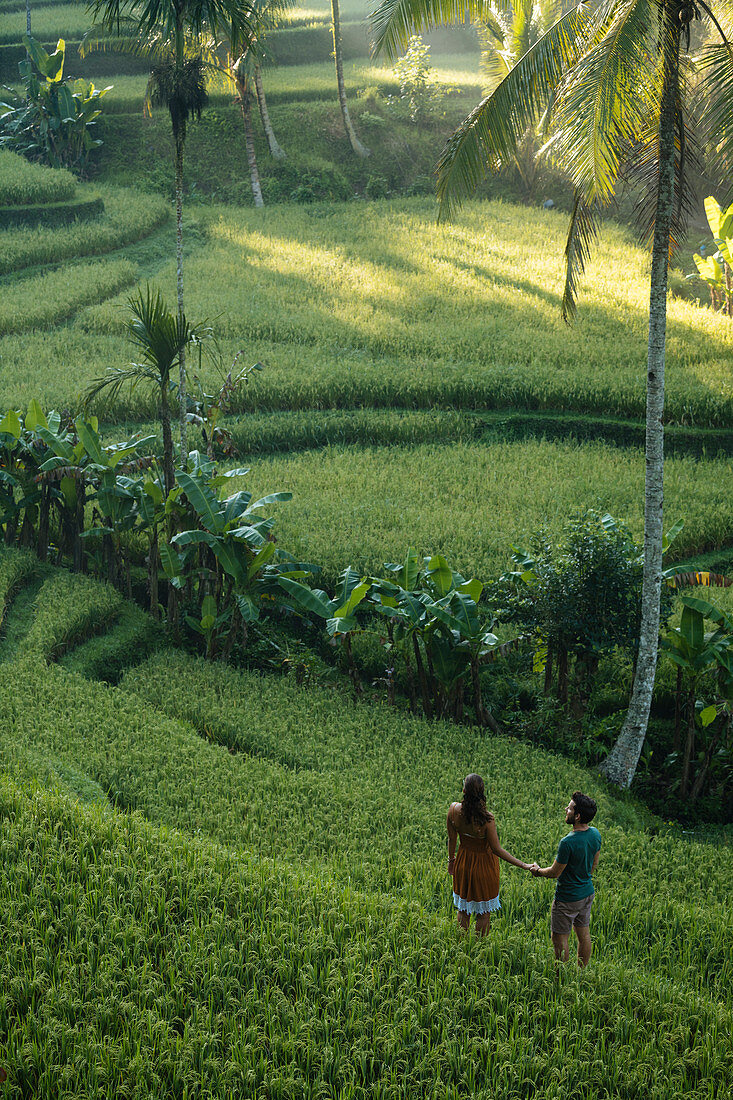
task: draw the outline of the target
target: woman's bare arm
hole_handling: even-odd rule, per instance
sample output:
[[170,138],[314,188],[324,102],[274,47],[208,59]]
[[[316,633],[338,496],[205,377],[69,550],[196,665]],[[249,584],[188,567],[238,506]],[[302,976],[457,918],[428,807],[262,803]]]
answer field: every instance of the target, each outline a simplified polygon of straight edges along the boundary
[[509,853],[500,845],[496,823],[492,816],[487,826],[487,835],[490,847],[495,854],[501,859],[511,864],[524,870],[529,870],[530,865],[521,861]]
[[450,870],[454,859],[458,833],[455,825],[452,819],[453,803],[448,811],[447,820],[448,846],[449,870]]

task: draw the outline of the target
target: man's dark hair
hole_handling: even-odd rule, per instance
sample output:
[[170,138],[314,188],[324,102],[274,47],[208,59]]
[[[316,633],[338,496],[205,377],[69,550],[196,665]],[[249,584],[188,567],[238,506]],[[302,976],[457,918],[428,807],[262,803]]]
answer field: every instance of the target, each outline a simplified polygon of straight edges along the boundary
[[572,796],[576,814],[580,814],[580,820],[582,824],[587,824],[595,817],[597,810],[597,806],[595,800],[588,796],[580,792],[575,792]]

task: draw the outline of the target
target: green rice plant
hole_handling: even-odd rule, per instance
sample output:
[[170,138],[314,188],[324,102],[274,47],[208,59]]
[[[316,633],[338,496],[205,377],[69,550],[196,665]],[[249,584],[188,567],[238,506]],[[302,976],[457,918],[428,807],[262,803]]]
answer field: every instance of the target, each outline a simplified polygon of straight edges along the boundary
[[66,651],[91,635],[105,631],[118,616],[123,606],[123,599],[116,590],[84,576],[58,572],[44,582],[37,596],[33,617],[22,647],[24,657],[31,654],[46,661],[56,660]]
[[25,584],[38,570],[38,559],[31,551],[12,548],[0,548],[0,630],[2,627],[8,605],[18,588]]
[[137,277],[137,267],[127,260],[110,260],[90,263],[69,265],[57,270],[8,282],[2,285],[2,297],[0,303],[0,335],[56,325],[72,316],[91,301],[96,301],[112,295],[134,283]]
[[[603,903],[599,934],[612,962],[621,966],[640,953],[652,955],[648,973],[673,985],[678,979],[675,928],[688,927],[684,988],[714,998],[729,998],[730,964],[725,943],[732,919],[729,910],[712,908],[690,920],[697,890],[730,894],[730,870],[716,850],[693,844],[685,856],[673,838],[645,836],[633,805],[612,799],[586,771],[517,742],[398,715],[387,708],[348,704],[324,690],[282,689],[282,680],[242,674],[173,657],[171,664],[156,658],[146,690],[160,689],[160,706],[129,692],[86,682],[55,665],[45,669],[27,662],[0,671],[0,691],[9,737],[3,740],[7,755],[31,746],[66,768],[83,770],[119,806],[142,811],[151,821],[177,827],[261,859],[274,856],[280,866],[297,865],[301,874],[325,875],[344,886],[422,907],[423,914],[445,914],[444,814],[464,772],[475,765],[489,780],[490,796],[507,847],[521,853],[552,852],[562,831],[562,796],[581,785],[598,799],[605,846],[597,883]],[[532,929],[547,912],[549,896],[526,879],[508,871],[502,887],[508,918]],[[250,717],[264,751],[269,740],[273,758],[234,753],[214,742],[234,717],[232,709],[217,723],[221,697],[237,699],[242,722]],[[160,712],[172,706],[191,707],[204,735]],[[183,673],[202,703],[190,703],[164,685]],[[12,686],[20,674],[35,703],[31,709],[15,696]],[[675,856],[686,865],[678,890],[663,887],[674,880]],[[289,767],[276,760],[286,750],[295,757]],[[327,755],[315,771],[306,764],[317,759],[320,750]],[[134,690],[136,673],[129,673],[125,684]]]
[[271,452],[286,452],[335,445],[363,444],[368,446],[389,445],[407,445],[431,442],[468,442],[480,436],[483,430],[482,421],[465,413],[436,410],[384,410],[356,409],[289,412],[266,414],[245,414],[226,422],[238,452],[254,456]]
[[152,617],[133,604],[124,602],[108,630],[88,638],[82,638],[76,646],[65,653],[59,660],[63,666],[89,679],[116,683],[126,669],[148,658],[152,652],[161,649],[164,645],[162,628]]
[[[32,7],[32,33],[38,42],[55,42],[60,38],[71,40],[79,40],[91,24],[89,13],[83,4],[66,3],[36,6]],[[0,34],[0,44],[18,44],[26,31],[26,14],[24,9],[4,14]]]
[[[454,1100],[467,1093],[481,1100],[513,1100],[530,1092],[538,1100],[580,1091],[590,1100],[639,1096],[707,1100],[731,1081],[729,996],[716,1002],[687,983],[699,918],[718,951],[726,922],[706,920],[701,907],[683,907],[666,895],[683,883],[651,875],[660,887],[646,911],[631,953],[625,954],[626,939],[613,939],[618,917],[597,906],[595,921],[603,947],[580,984],[572,974],[558,983],[546,958],[545,900],[507,913],[499,932],[482,945],[458,944],[444,914],[366,896],[320,877],[153,827],[138,817],[123,818],[75,805],[72,800],[4,777],[0,789],[0,899],[5,915],[3,1053],[12,1084],[27,1094],[69,1097],[101,1095],[113,1085],[135,1100],[200,1092],[208,1096],[349,1097],[355,1100]],[[692,863],[705,846],[659,837],[659,861]],[[659,961],[665,974],[677,963],[672,981],[655,976]],[[630,916],[641,909],[631,898]],[[654,846],[641,838],[643,853]]]
[[[44,226],[6,230],[2,235],[2,249],[0,255],[0,275],[18,272],[27,267],[104,254],[148,236],[169,218],[169,210],[163,198],[120,189],[103,188],[104,212],[100,218],[91,223],[79,223],[50,230]],[[85,195],[86,189],[80,185],[78,194]],[[59,170],[44,169],[50,173],[59,174]]]
[[[378,573],[383,561],[402,561],[407,547],[413,544],[421,555],[441,553],[462,573],[485,582],[495,578],[507,567],[511,546],[544,526],[550,539],[557,535],[568,516],[590,507],[624,521],[638,540],[642,530],[644,464],[642,451],[620,449],[601,444],[577,444],[525,440],[518,443],[458,443],[448,446],[391,447],[387,449],[336,448],[265,458],[255,464],[246,485],[257,494],[273,483],[288,485],[294,498],[278,518],[279,537],[295,556],[320,563],[330,582],[348,565],[367,575]],[[667,460],[665,489],[668,524],[681,518],[686,525],[670,553],[670,562],[729,543],[733,526],[733,504],[728,493],[729,463],[725,460],[700,460],[678,457]]]
[[[604,234],[604,264],[594,266],[586,281],[577,324],[568,331],[560,319],[562,220],[550,211],[536,213],[502,204],[470,204],[453,226],[435,226],[433,209],[423,200],[401,200],[395,203],[306,209],[273,207],[255,221],[247,211],[201,211],[210,243],[191,257],[186,271],[191,291],[203,315],[221,314],[218,331],[228,346],[253,348],[269,368],[260,385],[243,398],[242,408],[296,408],[370,405],[550,408],[640,418],[644,408],[644,319],[646,307],[644,258],[619,228],[607,227]],[[733,405],[733,387],[728,362],[733,335],[724,319],[685,301],[670,302],[668,337],[668,414],[673,421],[704,425],[729,424]],[[79,321],[86,331],[102,334],[120,331],[114,302],[88,310]],[[167,292],[175,283],[172,263],[160,273]],[[548,244],[539,254],[535,246],[538,232]]]
[[77,191],[78,183],[72,173],[64,169],[52,169],[42,165],[31,163],[23,157],[9,150],[0,149],[0,207],[59,202],[73,197]]

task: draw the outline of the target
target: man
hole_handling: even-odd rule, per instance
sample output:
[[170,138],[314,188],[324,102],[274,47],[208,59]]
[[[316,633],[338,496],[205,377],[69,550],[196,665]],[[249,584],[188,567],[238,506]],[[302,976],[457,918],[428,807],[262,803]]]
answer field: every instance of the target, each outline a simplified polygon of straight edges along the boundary
[[561,840],[556,858],[551,867],[541,868],[535,863],[530,869],[535,877],[558,879],[551,911],[551,936],[556,960],[569,961],[569,933],[574,928],[578,943],[577,957],[580,968],[586,966],[590,960],[592,949],[589,927],[594,891],[592,876],[597,867],[601,845],[601,836],[597,829],[589,825],[597,811],[596,801],[580,792],[575,792],[566,809],[565,823],[573,826],[573,831]]

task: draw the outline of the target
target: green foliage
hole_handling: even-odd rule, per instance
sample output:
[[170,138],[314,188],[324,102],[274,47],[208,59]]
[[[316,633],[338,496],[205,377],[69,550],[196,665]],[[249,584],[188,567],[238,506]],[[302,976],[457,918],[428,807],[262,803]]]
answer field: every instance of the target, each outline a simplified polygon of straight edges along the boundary
[[44,203],[56,203],[73,198],[77,188],[77,181],[71,173],[65,170],[52,171],[46,166],[31,163],[23,157],[8,149],[0,148],[0,207],[30,205]]
[[[37,1093],[73,1068],[69,1096],[90,1095],[100,1079],[120,1081],[129,1096],[174,1095],[170,1080],[200,1082],[215,1096],[229,1087],[311,1097],[328,1088],[387,1099],[442,1098],[469,1090],[482,1100],[517,1094],[516,1062],[531,1037],[535,1053],[521,1064],[539,1099],[552,1100],[546,1076],[600,1099],[609,1086],[620,1097],[643,1088],[651,1100],[666,1100],[669,1093],[704,1100],[708,1081],[730,1079],[730,907],[690,904],[701,891],[726,899],[731,881],[722,849],[663,829],[655,836],[640,829],[632,805],[614,800],[585,772],[514,742],[409,719],[316,691],[171,655],[125,677],[126,692],[91,684],[60,670],[21,666],[32,707],[19,703],[7,670],[0,670],[0,690],[7,732],[0,749],[3,766],[26,781],[36,768],[52,780],[106,790],[115,803],[144,812],[121,817],[42,792],[25,794],[15,779],[2,778],[0,894],[9,932],[5,955],[8,1022],[5,1062],[13,1077]],[[444,810],[472,766],[487,776],[502,840],[509,849],[528,853],[550,859],[563,830],[560,795],[581,786],[597,798],[604,841],[595,914],[596,954],[579,996],[570,973],[556,986],[547,938],[548,888],[509,871],[502,878],[503,915],[480,950],[470,941],[457,950],[444,873]],[[271,758],[222,751],[226,727],[244,744],[248,729]],[[485,1052],[486,1027],[501,1019],[515,1036]],[[589,1067],[600,1043],[608,1052],[597,1087]],[[401,1028],[418,973],[421,987],[407,1032]],[[131,1006],[115,1013],[118,1041],[109,1044],[109,1004]],[[57,1036],[72,1016],[79,1026],[61,1045]],[[659,1063],[667,1065],[663,1085],[649,1084]],[[405,1065],[397,1083],[379,1067]],[[300,763],[298,770],[276,763],[288,754]],[[40,1056],[26,1055],[31,1030]],[[669,1060],[671,1042],[679,1044],[680,1058]],[[405,774],[411,794],[405,812]],[[365,1036],[370,1058],[360,1059]]]
[[2,626],[8,604],[19,587],[27,582],[36,572],[38,568],[38,559],[31,551],[12,548],[3,548],[0,552],[0,628]]
[[14,207],[7,206],[0,208],[0,230],[9,227],[43,225],[46,231],[55,227],[97,218],[104,212],[104,201],[99,195],[90,195],[61,203]]
[[346,176],[334,165],[315,157],[306,157],[296,160],[286,160],[275,165],[263,180],[263,194],[267,203],[288,201],[303,204],[344,200],[351,197],[351,190]]
[[[67,40],[78,39],[88,28],[90,19],[84,4],[66,3],[49,3],[47,1],[42,4],[32,6],[32,21],[33,35],[37,41],[45,43],[55,41],[61,37]],[[25,4],[13,11],[3,15],[0,43],[20,43],[26,31],[26,21]]]
[[[203,316],[222,316],[216,325],[226,354],[250,341],[250,357],[268,364],[268,371],[243,407],[280,408],[431,406],[551,409],[641,418],[644,410],[644,378],[637,367],[646,345],[642,314],[646,295],[643,255],[630,249],[623,231],[609,228],[604,245],[608,262],[588,279],[588,301],[580,322],[569,332],[557,314],[560,271],[553,247],[561,251],[562,224],[550,211],[528,218],[526,211],[500,204],[474,205],[454,226],[434,226],[434,210],[423,200],[402,200],[388,205],[271,209],[265,222],[245,210],[200,211],[209,241],[187,262],[187,282]],[[728,425],[733,407],[733,386],[727,357],[733,337],[726,320],[679,300],[669,303],[667,419],[701,426]],[[85,331],[107,335],[119,331],[121,315],[112,304],[89,310],[80,321]],[[165,291],[175,283],[172,264],[160,274]],[[247,280],[241,280],[243,256],[248,257]],[[537,254],[538,231],[548,245]]]
[[420,35],[411,35],[406,52],[397,60],[394,71],[400,90],[399,98],[391,100],[405,108],[411,121],[416,123],[424,121],[426,117],[440,109],[443,99],[454,90],[441,84],[437,78],[437,74],[430,64],[430,46],[425,43]]
[[697,275],[689,275],[689,279],[701,279],[709,285],[712,307],[725,313],[729,316],[733,316],[733,289],[731,285],[731,271],[733,267],[733,204],[724,212],[713,196],[708,196],[705,201],[705,209],[707,218],[717,251],[711,255],[694,254],[693,258],[698,271]]
[[91,680],[99,680],[116,683],[126,669],[144,660],[155,651],[160,651],[164,643],[161,628],[152,617],[134,605],[126,602],[115,616],[111,625],[106,623],[104,632],[92,637],[80,637],[77,645],[62,656],[60,662],[65,667]]
[[101,145],[101,139],[95,137],[95,123],[101,113],[100,102],[107,89],[96,89],[93,83],[82,79],[64,80],[65,42],[60,38],[55,52],[51,55],[32,37],[25,35],[23,39],[29,57],[18,65],[25,93],[11,103],[2,104],[6,109],[0,117],[0,145],[30,157],[44,160],[52,167],[84,168],[93,149]]

